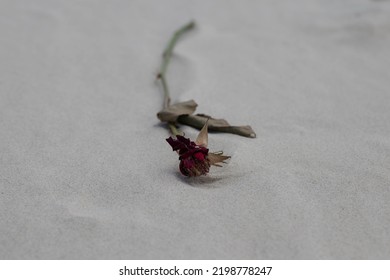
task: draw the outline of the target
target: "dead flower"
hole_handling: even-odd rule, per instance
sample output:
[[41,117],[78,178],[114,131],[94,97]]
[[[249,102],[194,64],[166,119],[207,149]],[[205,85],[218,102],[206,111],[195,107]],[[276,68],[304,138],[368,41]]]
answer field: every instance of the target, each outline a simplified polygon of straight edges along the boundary
[[176,140],[171,137],[165,140],[171,145],[173,151],[178,151],[180,163],[179,167],[182,174],[189,177],[193,177],[202,175],[206,175],[209,171],[211,165],[221,167],[220,163],[225,163],[224,161],[230,158],[230,156],[226,156],[221,152],[211,153],[207,147],[208,139],[207,122],[206,122],[194,143],[190,139],[180,135],[176,135]]

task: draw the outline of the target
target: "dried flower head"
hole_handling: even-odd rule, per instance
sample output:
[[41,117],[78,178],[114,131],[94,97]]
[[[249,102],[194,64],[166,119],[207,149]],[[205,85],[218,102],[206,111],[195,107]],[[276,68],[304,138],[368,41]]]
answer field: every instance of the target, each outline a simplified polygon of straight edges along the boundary
[[171,145],[173,151],[178,151],[180,163],[179,167],[182,174],[189,177],[193,177],[202,175],[206,175],[209,171],[211,165],[218,166],[222,166],[218,163],[224,163],[225,160],[230,158],[230,156],[225,156],[220,152],[215,153],[211,153],[207,147],[208,141],[207,122],[200,132],[195,142],[191,141],[190,139],[180,135],[177,135],[175,140],[171,137],[165,140]]

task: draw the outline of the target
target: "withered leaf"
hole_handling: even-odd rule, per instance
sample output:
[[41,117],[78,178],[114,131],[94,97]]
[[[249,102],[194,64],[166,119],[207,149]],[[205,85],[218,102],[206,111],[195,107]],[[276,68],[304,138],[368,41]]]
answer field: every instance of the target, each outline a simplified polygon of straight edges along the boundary
[[247,137],[254,138],[257,136],[250,126],[230,126],[226,120],[222,119],[215,119],[203,114],[199,114],[195,115],[182,115],[177,118],[177,122],[186,125],[199,129],[201,129],[208,120],[208,131],[223,132],[235,134]]
[[196,144],[200,146],[206,147],[207,149],[208,141],[208,122],[206,119],[206,122],[198,135],[196,140],[195,141]]
[[190,115],[194,113],[198,105],[194,100],[190,100],[188,101],[182,102],[171,105],[157,113],[157,117],[163,122],[169,122],[173,123],[177,121],[178,117],[184,115]]
[[208,155],[208,157],[210,164],[216,166],[221,167],[223,166],[218,163],[225,163],[225,159],[226,160],[232,157],[223,155],[223,152],[219,152],[211,153],[211,151]]

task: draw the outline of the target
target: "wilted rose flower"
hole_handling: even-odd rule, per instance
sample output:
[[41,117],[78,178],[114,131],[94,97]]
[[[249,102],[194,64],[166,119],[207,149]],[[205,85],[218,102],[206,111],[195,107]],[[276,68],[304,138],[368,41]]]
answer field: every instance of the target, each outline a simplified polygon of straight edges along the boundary
[[222,155],[222,152],[215,153],[211,153],[207,147],[208,138],[207,131],[207,122],[200,132],[195,142],[183,136],[179,135],[176,136],[176,140],[171,137],[165,140],[171,145],[173,151],[178,151],[180,163],[179,167],[182,174],[186,176],[193,177],[202,175],[206,175],[209,171],[211,165],[218,166],[222,166],[218,164],[231,157]]

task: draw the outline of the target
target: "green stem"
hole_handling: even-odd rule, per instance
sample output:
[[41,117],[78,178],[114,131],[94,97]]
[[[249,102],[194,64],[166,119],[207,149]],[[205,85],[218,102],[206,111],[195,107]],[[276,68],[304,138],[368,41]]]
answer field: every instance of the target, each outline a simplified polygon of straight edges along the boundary
[[183,131],[182,133],[175,125],[176,124],[171,123],[168,123],[168,125],[171,131],[172,135],[176,136],[177,135],[183,135]]
[[[176,31],[173,35],[166,48],[163,53],[163,59],[160,70],[157,77],[161,80],[163,90],[164,94],[164,98],[163,109],[169,107],[170,103],[170,99],[169,88],[167,83],[166,74],[168,66],[170,62],[173,50],[178,40],[182,35],[184,33],[194,28],[195,24],[193,21],[191,21]],[[183,133],[177,129],[175,125],[170,123],[169,127],[173,135],[180,135]]]
[[172,37],[163,53],[163,59],[159,74],[160,75],[158,75],[162,82],[165,97],[164,104],[164,108],[168,107],[169,105],[170,100],[169,91],[166,79],[166,74],[168,66],[170,62],[173,50],[178,40],[182,35],[184,33],[194,28],[195,24],[193,21],[192,21],[182,27],[175,32]]

